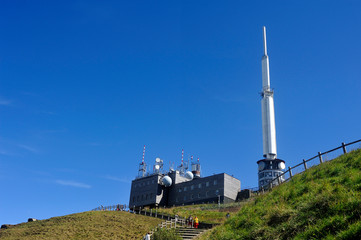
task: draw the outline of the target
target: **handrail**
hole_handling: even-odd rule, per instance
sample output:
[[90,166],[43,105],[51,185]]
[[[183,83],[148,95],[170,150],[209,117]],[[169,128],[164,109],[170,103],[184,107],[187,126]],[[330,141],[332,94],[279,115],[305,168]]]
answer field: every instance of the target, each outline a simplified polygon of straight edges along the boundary
[[[340,144],[342,145],[322,153],[320,151],[317,155],[306,160],[304,160],[300,163],[292,167],[289,167],[289,169],[283,172],[283,173],[272,179],[270,181],[265,187],[267,188],[265,189],[272,189],[274,182],[278,182],[278,185],[282,184],[282,183],[287,181],[292,178],[292,172],[290,172],[291,170],[296,168],[304,164],[305,168],[303,172],[307,170],[306,163],[317,158],[317,157],[320,158],[320,164],[323,162],[322,157],[324,155],[330,153],[339,149],[343,149],[345,155],[346,152],[347,154],[346,146],[349,146],[359,142],[361,142],[361,139],[357,140],[346,144],[344,143]],[[285,181],[280,181],[280,179],[283,175],[284,177],[286,173],[290,173],[290,178],[283,180]],[[260,189],[257,190],[260,191]]]

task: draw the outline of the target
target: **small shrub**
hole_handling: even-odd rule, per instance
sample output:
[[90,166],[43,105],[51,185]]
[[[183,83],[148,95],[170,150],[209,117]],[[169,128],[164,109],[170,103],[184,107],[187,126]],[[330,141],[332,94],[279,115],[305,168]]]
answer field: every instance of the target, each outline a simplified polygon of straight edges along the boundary
[[168,229],[162,228],[160,229],[159,229],[153,234],[152,239],[155,240],[180,240],[182,239],[179,235],[175,230],[176,229]]

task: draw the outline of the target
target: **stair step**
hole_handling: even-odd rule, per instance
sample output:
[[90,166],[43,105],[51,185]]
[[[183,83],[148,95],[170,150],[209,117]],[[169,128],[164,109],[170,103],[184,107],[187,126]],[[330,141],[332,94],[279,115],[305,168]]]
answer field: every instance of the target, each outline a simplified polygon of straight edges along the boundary
[[191,240],[193,239],[204,232],[208,230],[209,229],[199,229],[193,228],[177,227],[176,230],[180,236],[181,236],[183,240]]

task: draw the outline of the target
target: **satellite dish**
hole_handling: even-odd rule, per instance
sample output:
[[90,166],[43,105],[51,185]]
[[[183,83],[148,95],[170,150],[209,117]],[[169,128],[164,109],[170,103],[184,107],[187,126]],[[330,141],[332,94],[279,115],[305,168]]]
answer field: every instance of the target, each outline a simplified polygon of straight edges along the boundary
[[162,160],[160,158],[156,158],[155,162],[156,161],[158,163]]
[[283,162],[282,162],[278,163],[279,170],[280,169],[282,170],[285,169],[285,163]]
[[162,182],[165,187],[170,187],[172,184],[172,179],[168,176],[166,176],[162,178]]
[[194,177],[193,173],[189,171],[188,170],[185,174],[185,176],[187,179],[192,180]]
[[258,170],[261,171],[265,168],[266,165],[265,162],[260,162],[258,165]]
[[160,166],[158,165],[156,165],[154,166],[156,170],[159,170]]

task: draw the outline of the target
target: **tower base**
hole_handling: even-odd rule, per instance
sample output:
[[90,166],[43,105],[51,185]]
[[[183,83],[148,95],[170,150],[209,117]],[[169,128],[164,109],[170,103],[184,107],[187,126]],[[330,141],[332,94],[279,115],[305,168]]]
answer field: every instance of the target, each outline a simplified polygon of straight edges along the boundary
[[[266,187],[268,186],[270,182],[278,176],[282,174],[284,169],[285,169],[285,161],[280,159],[275,158],[277,159],[262,159],[258,161],[257,160],[258,168],[258,182],[259,188]],[[281,183],[285,180],[283,175],[279,179]],[[274,185],[278,185],[278,181],[276,180],[271,183]]]

